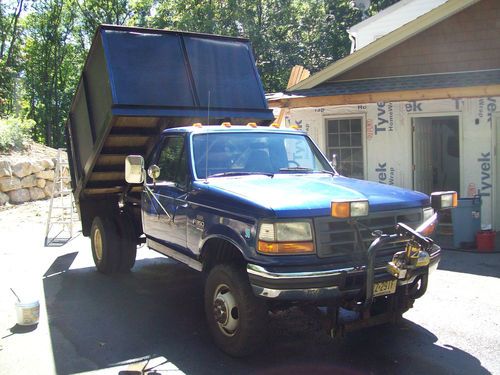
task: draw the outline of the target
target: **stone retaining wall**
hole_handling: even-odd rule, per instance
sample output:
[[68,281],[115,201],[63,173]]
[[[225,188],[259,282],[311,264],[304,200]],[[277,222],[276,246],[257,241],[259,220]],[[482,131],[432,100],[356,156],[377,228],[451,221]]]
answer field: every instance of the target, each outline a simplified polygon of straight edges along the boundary
[[[56,158],[49,157],[36,159],[4,157],[6,158],[0,158],[0,207],[8,203],[13,204],[20,204],[28,201],[32,201],[49,198],[51,197],[54,185]],[[69,176],[69,172],[67,168],[63,168],[63,176]],[[69,177],[64,180],[69,180]]]

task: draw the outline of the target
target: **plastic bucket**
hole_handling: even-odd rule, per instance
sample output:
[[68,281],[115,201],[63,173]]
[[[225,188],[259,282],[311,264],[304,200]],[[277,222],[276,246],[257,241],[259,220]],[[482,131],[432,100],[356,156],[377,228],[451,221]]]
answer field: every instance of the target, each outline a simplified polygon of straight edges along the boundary
[[496,232],[489,230],[487,231],[481,231],[477,232],[476,236],[476,240],[477,250],[481,252],[490,252],[494,250],[495,246]]
[[18,325],[27,326],[37,324],[39,321],[39,317],[40,307],[39,302],[40,301],[36,300],[31,302],[16,302],[15,307],[16,308],[17,322]]

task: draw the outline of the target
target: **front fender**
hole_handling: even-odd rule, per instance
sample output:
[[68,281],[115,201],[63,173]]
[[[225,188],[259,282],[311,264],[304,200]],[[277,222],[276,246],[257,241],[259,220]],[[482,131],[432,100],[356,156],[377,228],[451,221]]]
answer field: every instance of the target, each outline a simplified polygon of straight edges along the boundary
[[[219,239],[224,240],[232,244],[241,254],[246,261],[250,258],[248,257],[249,251],[249,247],[243,235],[236,230],[232,227],[227,226],[223,224],[216,224],[207,229],[200,243],[200,254],[203,258],[203,250],[205,245],[209,240],[214,239]],[[245,229],[242,233],[248,233]]]

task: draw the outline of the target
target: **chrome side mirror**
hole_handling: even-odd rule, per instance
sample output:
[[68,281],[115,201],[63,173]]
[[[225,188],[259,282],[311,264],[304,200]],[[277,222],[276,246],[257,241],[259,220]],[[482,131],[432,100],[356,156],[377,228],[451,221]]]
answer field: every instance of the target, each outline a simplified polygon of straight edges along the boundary
[[136,184],[141,184],[144,180],[144,160],[142,156],[138,155],[128,155],[125,160],[125,179],[127,183]]
[[153,183],[156,182],[156,181],[160,175],[160,167],[154,164],[149,167],[147,172],[149,177],[153,179]]
[[335,168],[337,167],[337,156],[336,154],[332,154],[332,158],[330,163],[334,169]]

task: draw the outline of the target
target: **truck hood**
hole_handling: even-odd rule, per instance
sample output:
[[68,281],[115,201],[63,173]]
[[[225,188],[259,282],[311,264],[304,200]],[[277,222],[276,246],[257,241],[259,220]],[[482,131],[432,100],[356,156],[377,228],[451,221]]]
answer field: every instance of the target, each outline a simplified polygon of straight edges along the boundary
[[280,174],[273,177],[263,176],[250,176],[213,178],[209,180],[209,189],[223,195],[242,198],[266,209],[271,209],[277,217],[306,217],[330,215],[332,200],[345,200],[368,199],[370,212],[396,210],[400,209],[421,207],[429,205],[429,198],[426,194],[397,187],[373,182],[323,174]]

